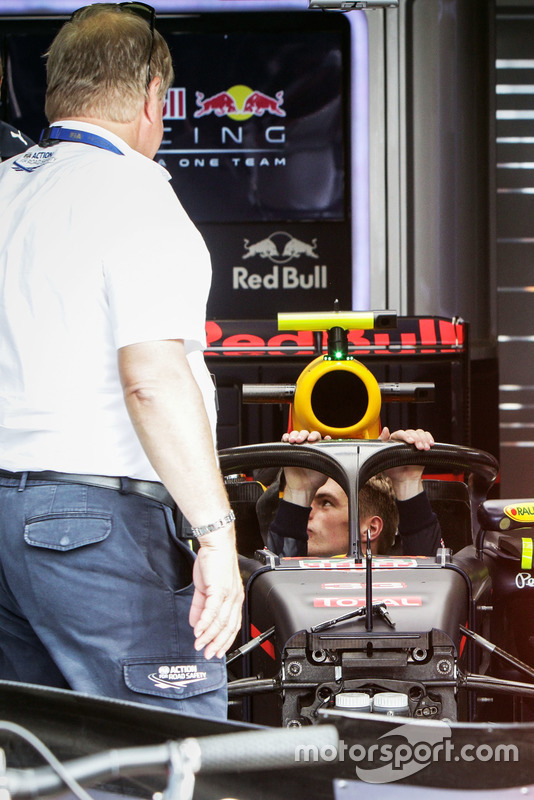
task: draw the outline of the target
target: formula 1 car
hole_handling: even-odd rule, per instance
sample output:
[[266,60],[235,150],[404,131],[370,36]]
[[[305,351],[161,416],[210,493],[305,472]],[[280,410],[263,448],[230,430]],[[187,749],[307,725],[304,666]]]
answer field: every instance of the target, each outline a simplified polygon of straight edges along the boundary
[[[498,462],[488,453],[439,443],[424,453],[404,444],[371,440],[333,440],[310,445],[266,444],[221,450],[220,460],[237,520],[238,545],[246,594],[242,638],[228,658],[230,721],[221,722],[142,705],[30,685],[0,681],[0,743],[8,765],[1,776],[5,797],[22,800],[59,793],[61,773],[42,767],[43,747],[34,754],[36,736],[63,762],[67,774],[109,798],[150,798],[206,800],[235,797],[275,800],[281,796],[335,800],[403,800],[407,794],[427,800],[460,800],[473,795],[498,800],[534,791],[533,655],[532,533],[527,527],[534,514],[534,502],[485,499],[498,473]],[[257,497],[264,490],[254,478],[256,468],[277,470],[282,465],[313,467],[338,481],[349,494],[351,547],[345,557],[283,559],[265,549],[256,514]],[[425,488],[440,519],[445,547],[434,557],[366,557],[359,542],[357,488],[374,473],[405,463],[426,463]],[[298,761],[297,751],[309,757]]]
[[[527,529],[534,518],[534,510],[527,500],[502,502],[487,498],[500,470],[497,460],[487,452],[439,443],[426,452],[398,443],[379,440],[381,403],[390,398],[431,402],[432,386],[379,385],[369,370],[349,353],[348,331],[359,327],[396,327],[394,312],[341,312],[279,315],[279,329],[327,331],[327,348],[304,369],[294,386],[242,386],[245,402],[290,402],[289,426],[318,431],[332,440],[310,445],[269,444],[232,448],[219,454],[225,475],[237,516],[238,547],[246,593],[241,664],[231,658],[230,698],[240,719],[255,723],[288,727],[316,724],[324,713],[338,708],[379,709],[386,700],[398,704],[404,717],[453,721],[524,720],[531,718],[534,674],[534,633],[531,613],[533,578],[533,542]],[[349,507],[349,548],[345,558],[281,558],[265,549],[255,514],[255,501],[264,489],[253,479],[256,469],[278,469],[287,464],[319,470],[338,482],[347,494]],[[434,558],[404,557],[364,558],[359,534],[358,489],[373,475],[402,464],[423,464],[426,472],[425,489],[440,521],[444,545]]]
[[[229,658],[231,715],[248,722],[288,727],[318,724],[325,712],[345,713],[345,709],[383,711],[378,705],[387,699],[393,711],[410,718],[476,722],[531,720],[534,707],[534,578],[531,523],[534,518],[533,502],[488,500],[487,495],[498,474],[498,463],[489,453],[440,443],[424,453],[404,444],[374,440],[332,440],[310,445],[269,444],[232,448],[219,453],[237,520],[238,546],[246,591],[242,646]],[[283,465],[306,466],[330,476],[344,488],[349,498],[350,549],[346,556],[333,558],[281,558],[265,549],[255,517],[255,501],[262,488],[252,477],[256,468],[278,468]],[[358,489],[369,477],[390,467],[421,463],[433,477],[423,482],[441,524],[444,546],[435,557],[364,557],[358,534]]]
[[[40,687],[0,682],[0,740],[10,766],[0,777],[6,796],[22,800],[57,792],[57,778],[30,768],[36,761],[26,747],[15,746],[13,724],[24,725],[71,765],[74,776],[104,776],[104,796],[154,797],[217,800],[223,796],[272,800],[284,796],[346,800],[421,797],[425,800],[466,797],[474,789],[495,800],[534,790],[534,500],[496,500],[488,497],[500,469],[495,457],[483,451],[439,443],[426,453],[401,443],[378,440],[380,407],[383,399],[431,401],[432,385],[379,385],[368,370],[348,354],[345,329],[356,325],[353,315],[335,313],[326,356],[315,359],[294,386],[243,388],[243,394],[261,402],[291,402],[292,426],[318,430],[333,440],[300,445],[278,443],[237,447],[219,451],[220,463],[236,518],[237,541],[245,595],[242,633],[228,657],[229,721],[224,723],[155,708]],[[346,556],[329,558],[282,558],[266,549],[255,508],[268,470],[274,475],[284,466],[306,466],[336,479],[348,495],[350,544]],[[403,556],[373,557],[359,540],[358,489],[373,475],[403,464],[425,465],[424,488],[440,521],[444,545],[435,557]],[[208,754],[199,762],[191,757],[190,737],[198,737],[195,748]],[[323,314],[309,323],[313,331],[327,328]],[[183,743],[161,746],[161,740],[187,736]],[[308,757],[304,764],[296,756],[295,740]],[[283,749],[285,734],[297,734]],[[390,313],[379,324],[393,325]]]

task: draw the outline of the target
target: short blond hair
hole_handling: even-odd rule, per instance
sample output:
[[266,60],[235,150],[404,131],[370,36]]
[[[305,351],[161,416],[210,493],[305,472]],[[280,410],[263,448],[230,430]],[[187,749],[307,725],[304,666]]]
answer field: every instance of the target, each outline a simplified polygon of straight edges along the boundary
[[360,490],[358,496],[359,514],[361,519],[373,516],[378,516],[382,519],[383,527],[376,543],[376,549],[377,555],[385,555],[390,552],[394,542],[399,522],[399,516],[395,492],[390,478],[381,473],[370,478]]
[[136,15],[122,11],[118,5],[105,3],[84,9],[62,27],[56,36],[47,54],[47,86],[45,112],[50,123],[61,119],[77,117],[90,117],[114,122],[125,123],[132,121],[140,110],[146,97],[149,54],[152,48],[150,63],[150,77],[160,76],[159,96],[162,101],[174,77],[169,49],[161,34],[154,30],[154,43],[148,22]]

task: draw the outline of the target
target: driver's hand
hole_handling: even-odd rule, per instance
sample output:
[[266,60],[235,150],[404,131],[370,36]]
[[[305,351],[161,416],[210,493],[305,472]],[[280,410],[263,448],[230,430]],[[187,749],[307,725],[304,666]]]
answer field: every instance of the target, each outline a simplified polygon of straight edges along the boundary
[[[391,479],[396,496],[399,501],[409,499],[423,491],[422,476],[424,467],[418,465],[404,465],[386,470],[384,474],[388,475]],[[427,451],[434,445],[434,439],[430,432],[420,429],[397,430],[391,434],[388,428],[384,426],[379,437],[381,441],[397,441],[412,444],[419,450]]]
[[[284,500],[306,507],[310,506],[318,488],[326,482],[327,476],[317,471],[305,468],[291,467],[285,467],[284,472],[286,483],[283,496]],[[283,435],[282,441],[292,444],[313,443],[323,440],[321,435],[318,431],[294,430]],[[332,439],[329,435],[324,439]]]
[[434,439],[431,433],[422,429],[416,429],[398,430],[390,433],[389,428],[384,427],[381,432],[379,438],[383,441],[395,441],[404,442],[408,444],[413,444],[418,450],[429,450],[434,443]]

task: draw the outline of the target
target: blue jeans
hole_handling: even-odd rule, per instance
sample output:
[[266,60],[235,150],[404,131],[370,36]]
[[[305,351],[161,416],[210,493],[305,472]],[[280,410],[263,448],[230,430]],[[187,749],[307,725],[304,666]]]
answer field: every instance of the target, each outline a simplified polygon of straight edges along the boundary
[[225,662],[215,658],[208,661],[193,649],[194,637],[188,619],[193,590],[191,575],[194,553],[177,538],[171,510],[158,502],[117,491],[83,485],[29,480],[25,485],[17,479],[0,477],[0,678],[70,689],[80,692],[161,706],[188,714],[226,718],[227,698]]

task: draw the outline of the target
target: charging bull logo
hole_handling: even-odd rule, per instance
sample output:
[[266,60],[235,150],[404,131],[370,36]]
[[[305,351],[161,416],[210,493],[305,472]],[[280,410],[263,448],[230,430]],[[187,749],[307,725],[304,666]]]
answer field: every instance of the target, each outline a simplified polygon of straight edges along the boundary
[[196,91],[196,103],[199,108],[194,114],[195,119],[213,113],[220,118],[238,110],[237,106],[233,97],[227,92],[221,92],[206,99],[202,92]]
[[284,118],[287,114],[282,107],[285,93],[281,90],[272,96],[243,85],[236,85],[206,98],[204,92],[196,91],[196,101],[197,109],[194,113],[194,118],[200,118],[213,113],[217,117],[227,116],[233,119],[242,121],[254,117],[263,117],[266,113]]
[[242,109],[245,114],[251,114],[255,116],[263,116],[266,112],[275,115],[283,117],[286,116],[286,112],[281,108],[283,101],[283,91],[278,91],[273,98],[259,91],[254,91],[246,99]]
[[272,260],[279,256],[277,245],[269,237],[249,246],[249,239],[244,239],[244,245],[246,252],[243,256],[243,260],[247,259],[251,257],[258,256],[261,258],[268,258]]
[[313,259],[318,259],[319,255],[317,251],[317,240],[315,237],[310,244],[300,240],[285,232],[275,232],[268,237],[250,245],[248,238],[244,240],[245,254],[242,256],[243,260],[254,257],[266,258],[276,264],[283,264],[300,257],[303,256]]

